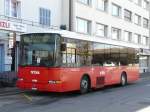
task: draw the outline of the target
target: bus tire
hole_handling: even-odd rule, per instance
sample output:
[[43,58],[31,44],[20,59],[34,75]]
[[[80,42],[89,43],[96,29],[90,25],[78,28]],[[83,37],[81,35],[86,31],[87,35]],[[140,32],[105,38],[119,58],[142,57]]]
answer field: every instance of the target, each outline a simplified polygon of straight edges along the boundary
[[122,73],[120,80],[120,85],[123,86],[127,85],[127,77],[126,73]]
[[88,76],[84,75],[81,80],[80,83],[80,93],[83,94],[87,93],[89,91],[90,87],[90,80]]

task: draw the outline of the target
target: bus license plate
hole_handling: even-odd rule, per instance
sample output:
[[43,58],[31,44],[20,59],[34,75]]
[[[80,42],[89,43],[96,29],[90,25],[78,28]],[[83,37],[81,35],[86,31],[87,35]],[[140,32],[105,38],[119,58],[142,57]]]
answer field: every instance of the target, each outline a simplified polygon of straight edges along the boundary
[[32,90],[36,91],[38,89],[36,88],[32,88]]

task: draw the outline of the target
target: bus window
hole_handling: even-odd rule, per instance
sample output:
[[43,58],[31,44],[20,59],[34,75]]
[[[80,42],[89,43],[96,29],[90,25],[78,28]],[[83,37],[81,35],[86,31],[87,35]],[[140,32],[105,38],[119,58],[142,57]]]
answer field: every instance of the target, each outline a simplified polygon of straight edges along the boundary
[[79,43],[78,41],[77,48],[77,55],[78,59],[77,62],[79,66],[90,66],[91,65],[92,57],[92,43],[91,42],[81,41]]
[[127,58],[128,54],[126,53],[120,53],[120,65],[121,65],[123,66],[128,65],[128,59]]
[[45,34],[39,33],[41,34],[31,34],[23,35],[23,37],[21,39],[21,44],[20,50],[21,54],[20,65],[25,66],[45,66],[49,67],[50,66],[56,66],[56,62],[60,59],[56,59],[58,58],[58,49],[54,47],[58,47],[59,37],[57,34]]
[[128,65],[128,58],[127,60],[128,52],[128,48],[124,47],[120,47],[120,64],[121,66],[125,66]]
[[105,63],[104,58],[105,52],[105,48],[104,44],[98,43],[93,43],[93,55],[92,64],[98,66],[103,66],[104,61]]
[[111,61],[111,45],[105,44],[105,49],[104,54],[105,52],[104,57],[105,63],[107,61]]
[[111,54],[110,58],[111,62],[112,62],[116,65],[114,66],[119,66],[120,58],[119,53],[120,55],[120,47],[118,46],[111,45],[111,52],[110,50]]
[[134,64],[138,64],[139,62],[139,57],[138,53],[139,51],[135,49],[131,48],[128,48],[128,64],[132,65],[133,67]]
[[[70,39],[63,39],[62,42],[64,44],[61,44],[61,50],[62,62],[61,66],[68,67],[76,67],[77,65],[76,61],[77,59],[76,52],[77,46],[75,41]],[[62,48],[63,47],[65,48]]]

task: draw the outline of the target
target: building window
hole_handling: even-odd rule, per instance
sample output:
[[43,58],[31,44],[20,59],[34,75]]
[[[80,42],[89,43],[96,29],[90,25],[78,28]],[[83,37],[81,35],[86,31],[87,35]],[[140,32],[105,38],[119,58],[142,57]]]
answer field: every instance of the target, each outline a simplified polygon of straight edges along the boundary
[[142,44],[145,45],[146,45],[146,37],[142,37],[141,41],[142,39]]
[[119,40],[121,36],[121,30],[117,28],[112,28],[112,39],[114,39]]
[[128,0],[132,2],[134,1],[132,0]]
[[143,45],[148,45],[149,43],[149,38],[145,36],[144,35],[141,39]]
[[97,0],[97,8],[103,11],[107,11],[108,5],[108,0]]
[[145,18],[143,18],[143,26],[144,28],[148,28],[149,26],[149,20]]
[[147,0],[143,0],[142,4],[143,8],[148,10],[149,8],[148,9],[149,5],[149,2]]
[[137,15],[138,14],[135,14],[134,21],[135,24],[140,25],[141,25],[141,16]]
[[134,34],[134,41],[133,39],[134,43],[139,44],[141,43],[141,35],[137,34]]
[[149,37],[146,37],[146,45],[150,46],[149,45]]
[[115,16],[121,17],[121,7],[117,5],[113,4],[112,5],[112,15]]
[[10,5],[10,0],[5,0],[5,15],[7,16],[11,16],[10,13],[11,12],[10,9],[11,8]]
[[123,40],[128,42],[131,41],[132,37],[132,33],[128,31],[124,31],[124,39]]
[[141,5],[142,0],[134,0],[135,4],[139,5],[140,7]]
[[132,21],[132,12],[128,10],[125,9],[124,12],[124,19],[127,21]]
[[79,0],[77,1],[86,5],[91,5],[91,0]]
[[16,0],[5,0],[5,15],[11,17],[16,17],[17,18],[21,17],[21,2]]
[[39,11],[40,13],[40,18],[39,16],[40,22],[41,25],[45,25],[50,26],[51,19],[50,21],[51,15],[51,11],[48,9],[42,8],[41,7]]
[[97,23],[96,26],[96,35],[98,36],[107,37],[107,25],[105,25]]
[[76,31],[80,33],[89,34],[91,33],[90,29],[91,23],[90,21],[84,19],[78,18],[77,17],[76,26]]

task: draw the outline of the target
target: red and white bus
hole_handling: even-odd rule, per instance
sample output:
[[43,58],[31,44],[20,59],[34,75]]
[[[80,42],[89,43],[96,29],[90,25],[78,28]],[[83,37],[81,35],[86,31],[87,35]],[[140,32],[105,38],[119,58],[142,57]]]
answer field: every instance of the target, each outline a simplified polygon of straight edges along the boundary
[[138,49],[122,46],[113,45],[99,42],[92,40],[92,37],[86,37],[86,36],[74,33],[68,33],[64,34],[60,32],[42,33],[35,33],[25,34],[21,35],[20,48],[20,61],[18,73],[18,77],[17,86],[21,89],[34,90],[38,91],[59,92],[64,92],[80,90],[81,93],[85,93],[89,91],[89,89],[95,89],[103,87],[108,85],[119,84],[123,86],[129,83],[137,81],[139,77],[139,62]]

